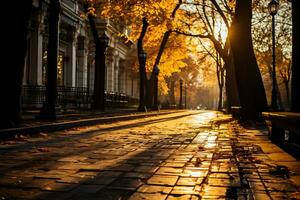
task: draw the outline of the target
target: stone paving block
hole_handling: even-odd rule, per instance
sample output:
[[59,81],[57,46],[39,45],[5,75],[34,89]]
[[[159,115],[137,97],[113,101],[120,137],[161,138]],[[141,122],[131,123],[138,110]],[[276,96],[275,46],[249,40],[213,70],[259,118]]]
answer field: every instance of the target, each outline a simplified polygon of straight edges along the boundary
[[277,182],[264,182],[264,183],[269,191],[273,191],[288,192],[296,192],[297,190],[297,188],[293,185],[291,183]]
[[272,153],[268,154],[268,157],[275,161],[281,162],[285,162],[296,161],[296,159],[290,155],[286,153]]
[[286,192],[274,191],[270,191],[270,196],[272,200],[274,200],[272,199],[279,200],[288,199],[295,200],[293,199],[298,200],[300,196],[297,196],[299,197],[292,195],[295,193],[290,192]]
[[253,195],[253,199],[256,200],[271,200],[271,197],[266,193],[268,192],[254,192]]
[[177,183],[176,184],[176,185],[181,186],[195,186],[197,184],[201,184],[204,178],[205,177],[200,178],[190,177],[180,177]]
[[251,188],[252,192],[262,191],[266,191],[267,189],[264,184],[260,181],[256,181],[252,182],[249,182],[249,187]]
[[56,183],[55,182],[55,180],[51,179],[41,179],[31,178],[27,178],[25,179],[21,179],[19,183],[19,187],[25,188],[38,189],[45,187],[50,184]]
[[88,183],[93,181],[93,179],[91,178],[86,178],[74,177],[68,176],[70,177],[64,177],[58,180],[57,181],[57,182],[62,183],[78,184],[83,183]]
[[47,185],[42,187],[41,190],[53,191],[66,192],[70,191],[79,186],[77,185],[79,184],[74,184],[62,183],[54,182],[56,183],[47,184]]
[[130,178],[134,178],[147,179],[151,177],[153,175],[148,173],[132,172],[128,172],[124,174],[123,177]]
[[75,177],[84,178],[88,179],[92,179],[100,174],[102,172],[88,171],[82,171],[75,173],[68,176]]
[[193,195],[183,195],[185,194],[181,195],[177,194],[179,195],[169,195],[167,199],[168,200],[191,200],[192,196]]
[[[111,200],[127,199],[134,193],[133,191],[125,190],[120,190],[104,188],[97,192],[97,194],[93,194],[90,198],[84,198],[81,196],[79,196],[76,200]],[[71,198],[70,200],[72,200]]]
[[32,190],[26,190],[19,188],[12,188],[0,187],[0,199],[3,200],[14,200],[25,199],[23,200],[35,199],[39,198],[43,193],[42,191],[36,189]]
[[215,198],[222,198],[226,197],[227,188],[225,187],[215,187],[207,185],[206,184],[202,190],[203,197],[208,198],[206,197],[211,196]]
[[137,192],[133,194],[129,199],[130,200],[165,200],[167,198],[167,194],[153,193],[141,193]]
[[95,174],[99,177],[105,176],[103,177],[118,177],[122,175],[123,173],[124,172],[110,171],[103,171]]
[[70,157],[65,157],[58,160],[58,161],[67,162],[76,162],[83,161],[87,159],[87,157],[83,156],[68,156]]
[[214,178],[210,178],[208,179],[208,183],[210,186],[227,187],[241,187],[241,184],[239,179],[228,179]]
[[82,184],[80,185],[73,190],[72,193],[85,193],[94,194],[100,191],[104,186],[97,185],[87,184]]
[[113,183],[108,186],[110,189],[127,190],[135,191],[138,187],[142,185],[144,183],[140,180],[142,179],[126,178],[119,178],[117,179],[113,182]]
[[290,179],[300,190],[300,175],[294,175],[296,176],[291,176]]
[[176,183],[178,179],[178,176],[167,176],[159,175],[155,175],[151,177],[151,178],[147,180],[147,184],[160,185],[170,186],[174,186]]
[[186,162],[166,162],[166,163],[162,165],[165,167],[180,168],[184,167],[186,164]]
[[172,187],[163,186],[151,185],[142,185],[142,186],[138,188],[138,192],[145,193],[154,193],[169,194],[171,192],[172,188]]
[[159,167],[145,166],[140,166],[136,167],[133,171],[138,172],[150,173],[154,173],[158,168]]
[[173,186],[173,190],[172,188],[171,194],[176,195],[194,194],[198,194],[197,193],[194,189],[196,188],[193,186],[177,186],[177,184],[174,188]]
[[181,176],[190,177],[203,177],[207,176],[208,172],[208,170],[199,168],[200,169],[194,168],[185,168],[182,174],[181,175]]
[[155,175],[180,175],[182,173],[183,169],[181,168],[164,167],[160,167],[155,173]]
[[108,185],[113,182],[118,178],[116,177],[100,176],[98,176],[89,181],[89,183],[91,183],[97,185]]

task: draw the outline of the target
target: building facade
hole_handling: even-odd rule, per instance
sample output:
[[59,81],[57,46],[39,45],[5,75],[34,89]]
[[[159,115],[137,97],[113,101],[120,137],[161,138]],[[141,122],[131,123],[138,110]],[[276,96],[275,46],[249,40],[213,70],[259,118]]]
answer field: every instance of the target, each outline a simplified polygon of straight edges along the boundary
[[[85,101],[80,103],[88,106],[90,98],[93,92],[94,80],[94,44],[89,25],[87,21],[81,17],[83,10],[81,5],[75,0],[61,0],[61,9],[59,31],[59,41],[57,74],[58,96],[58,104],[66,95],[68,98],[64,100],[65,105],[69,99],[71,103],[81,98]],[[29,33],[27,54],[23,82],[24,87],[23,92],[23,103],[24,107],[32,107],[30,106],[40,107],[45,97],[46,74],[47,64],[48,25],[48,11],[49,2],[45,0],[35,0],[33,4],[33,10]],[[132,66],[135,60],[135,46],[131,43],[126,43],[125,39],[119,36],[125,29],[120,26],[112,24],[109,20],[96,20],[99,36],[106,32],[110,39],[109,46],[106,53],[106,90],[107,96],[121,96],[125,98],[133,100],[138,98],[138,78],[136,72],[132,71]],[[72,94],[75,99],[71,102]]]

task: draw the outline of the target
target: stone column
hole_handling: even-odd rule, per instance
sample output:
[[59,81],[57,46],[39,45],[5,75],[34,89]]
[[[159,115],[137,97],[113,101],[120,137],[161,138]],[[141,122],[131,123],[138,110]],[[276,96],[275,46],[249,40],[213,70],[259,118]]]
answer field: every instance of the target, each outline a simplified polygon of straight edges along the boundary
[[115,50],[111,48],[108,48],[107,50],[106,65],[107,63],[106,76],[106,91],[114,91],[114,86],[115,82],[114,77],[114,65],[115,61],[114,58]]
[[114,78],[114,92],[120,92],[119,89],[119,75],[120,65],[119,67],[120,63],[120,59],[118,55],[116,55],[115,58],[115,66],[114,66],[115,68],[114,73],[115,71]]
[[32,28],[30,40],[30,47],[28,56],[30,56],[31,57],[27,60],[29,61],[27,68],[28,66],[29,73],[28,80],[27,80],[30,85],[42,85],[42,80],[43,50],[43,40],[44,28],[44,24],[43,22],[45,13],[42,13],[42,11],[40,11],[34,15],[34,19],[32,21]]
[[119,91],[123,93],[126,93],[126,71],[125,60],[121,59],[119,63],[119,85],[118,83],[119,87]]
[[133,64],[133,60],[129,58],[128,59],[127,61],[126,59],[125,66],[125,73],[126,71],[125,78],[125,91],[126,95],[131,96],[133,96],[133,88],[132,83],[133,85],[132,76],[132,72],[133,74],[132,68],[131,68]]
[[76,68],[77,62],[76,64],[77,59],[76,55],[77,45],[77,37],[79,33],[78,32],[77,28],[74,28],[74,29],[68,32],[70,40],[67,49],[67,58],[68,58],[65,70],[66,70],[65,77],[65,85],[71,87],[75,87],[76,85]]
[[88,52],[86,46],[86,38],[82,36],[79,36],[78,39],[77,59],[77,66],[76,75],[77,79],[76,84],[77,87],[87,87],[87,66],[87,59],[88,55],[87,54]]

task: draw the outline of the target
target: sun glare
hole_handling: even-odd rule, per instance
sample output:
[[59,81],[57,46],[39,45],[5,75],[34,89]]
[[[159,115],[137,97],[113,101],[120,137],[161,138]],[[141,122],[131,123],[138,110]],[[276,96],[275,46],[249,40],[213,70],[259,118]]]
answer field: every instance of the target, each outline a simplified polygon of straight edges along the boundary
[[224,43],[226,40],[228,34],[228,30],[225,24],[222,20],[217,20],[215,26],[216,27],[215,36],[217,38],[221,37],[222,42]]

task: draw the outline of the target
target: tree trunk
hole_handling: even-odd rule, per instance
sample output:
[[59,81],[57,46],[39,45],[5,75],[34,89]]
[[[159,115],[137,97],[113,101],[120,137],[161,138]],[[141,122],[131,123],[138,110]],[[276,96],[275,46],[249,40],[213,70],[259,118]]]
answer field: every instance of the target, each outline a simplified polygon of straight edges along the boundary
[[58,58],[59,36],[59,19],[61,7],[60,0],[50,0],[49,11],[50,14],[49,19],[49,38],[47,52],[48,52],[47,59],[47,71],[46,94],[46,100],[40,112],[39,118],[54,120],[56,119],[56,111],[57,89],[57,68]]
[[291,99],[291,110],[294,112],[300,112],[300,61],[300,20],[298,14],[299,16],[300,10],[300,1],[298,0],[292,0],[292,10],[293,30],[293,38],[292,45],[293,43],[292,62],[292,78]]
[[[92,109],[104,111],[105,107],[105,55],[104,57],[105,48],[101,43],[97,29],[94,17],[92,14],[88,14],[88,19],[91,30],[93,37],[95,48],[95,68],[94,87],[93,100],[92,105]],[[85,3],[84,8],[85,6],[85,11],[88,12],[88,9],[89,5]]]
[[140,56],[142,53],[146,53],[144,51],[143,45],[143,41],[146,34],[149,23],[148,23],[146,18],[143,18],[143,23],[142,30],[140,36],[138,40],[137,48],[138,48],[137,52],[139,61],[139,65],[140,83],[140,91],[139,89],[140,95],[138,111],[144,111],[146,103],[145,100],[145,89],[146,71],[145,67],[146,65],[146,56],[145,58],[141,58]]
[[225,87],[227,99],[227,110],[230,110],[231,106],[240,106],[239,92],[238,92],[236,76],[235,72],[235,68],[232,51],[230,45],[230,36],[228,36],[226,42],[224,49],[220,44],[214,37],[210,37],[211,40],[214,44],[214,46],[216,50],[223,60],[224,62],[224,68],[226,69],[225,82]]
[[[27,49],[27,45],[28,29],[32,8],[32,0],[22,0],[16,5],[14,1],[7,1],[9,8],[13,8],[13,14],[7,19],[8,25],[3,31],[6,36],[2,36],[2,43],[4,51],[2,53],[3,58],[7,60],[10,65],[4,65],[5,60],[2,60],[2,64],[0,76],[0,89],[1,93],[0,114],[0,128],[6,128],[15,127],[20,122],[21,118],[21,99],[22,83],[25,60]],[[12,49],[13,47],[13,51],[9,51]]]
[[219,97],[218,106],[218,110],[221,111],[222,110],[223,100],[223,85],[219,85]]
[[149,110],[150,109],[153,107],[154,99],[154,77],[150,77],[150,79],[148,80],[146,80],[146,91],[145,89],[146,95],[145,95],[146,97],[146,106]]
[[169,97],[170,105],[172,106],[176,104],[175,97],[175,82],[172,76],[170,79],[170,84]]
[[224,60],[224,68],[226,69],[225,82],[225,87],[227,99],[227,103],[226,107],[229,111],[232,106],[240,106],[239,94],[237,86],[236,74],[235,73],[235,68],[232,54],[230,53],[227,59]]
[[254,53],[251,34],[252,4],[252,0],[237,0],[236,3],[235,15],[233,21],[230,31],[230,39],[233,56],[238,89],[239,93],[240,101],[242,107],[243,113],[245,119],[254,120],[258,119],[261,112],[267,110],[267,104],[265,92],[261,76]]
[[154,84],[155,78],[155,70],[156,66],[159,66],[160,61],[166,46],[169,38],[172,32],[173,31],[169,30],[165,32],[161,43],[160,46],[159,51],[154,64],[153,67],[150,79],[146,81],[148,86],[146,90],[147,106],[149,108],[153,108],[154,98],[154,86],[157,84]]

